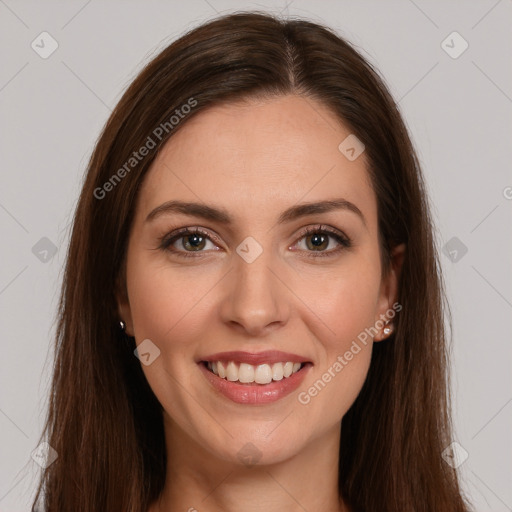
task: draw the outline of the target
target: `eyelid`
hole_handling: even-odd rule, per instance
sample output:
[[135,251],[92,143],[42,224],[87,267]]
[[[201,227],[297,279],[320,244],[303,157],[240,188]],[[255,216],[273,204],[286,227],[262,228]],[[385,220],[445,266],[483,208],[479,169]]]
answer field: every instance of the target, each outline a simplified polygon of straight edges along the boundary
[[339,237],[347,242],[351,242],[351,239],[340,230],[323,224],[316,224],[318,225],[309,226],[300,231],[300,232],[297,236],[299,237],[297,241],[304,237],[304,236],[321,232],[326,233],[332,236]]

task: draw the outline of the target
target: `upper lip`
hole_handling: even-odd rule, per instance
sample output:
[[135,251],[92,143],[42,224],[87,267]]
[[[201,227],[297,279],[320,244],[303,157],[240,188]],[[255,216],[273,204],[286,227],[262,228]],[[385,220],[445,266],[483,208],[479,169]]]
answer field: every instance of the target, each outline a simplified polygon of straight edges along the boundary
[[200,361],[212,362],[219,361],[231,361],[255,365],[266,363],[271,364],[281,362],[293,362],[302,363],[309,362],[308,359],[300,355],[273,350],[254,353],[242,351],[233,351],[221,352],[210,355],[200,359]]

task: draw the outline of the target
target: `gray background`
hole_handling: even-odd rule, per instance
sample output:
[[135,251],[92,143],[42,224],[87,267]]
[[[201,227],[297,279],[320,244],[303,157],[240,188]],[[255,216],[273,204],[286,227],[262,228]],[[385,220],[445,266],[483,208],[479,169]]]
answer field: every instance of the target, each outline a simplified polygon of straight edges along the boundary
[[[511,0],[455,2],[417,0],[387,1],[281,1],[262,3],[208,0],[132,2],[69,1],[64,2],[0,0],[0,46],[1,170],[0,207],[1,243],[0,288],[1,336],[0,416],[0,512],[28,511],[39,466],[30,458],[39,437],[45,412],[52,357],[51,345],[62,269],[65,258],[69,224],[88,158],[107,116],[134,75],[154,53],[187,30],[219,13],[243,9],[259,9],[302,16],[330,25],[355,44],[381,72],[402,111],[418,151],[428,183],[440,247],[448,247],[441,256],[453,317],[452,357],[455,439],[470,456],[460,467],[464,488],[480,511],[512,511],[512,442],[511,327],[512,297],[512,196],[511,149],[512,75]],[[456,30],[470,46],[456,59],[447,54],[441,43]],[[49,50],[51,41],[37,37],[45,30],[58,42],[58,49],[45,60],[31,48],[32,41]],[[445,44],[458,54],[464,42],[450,37]]]

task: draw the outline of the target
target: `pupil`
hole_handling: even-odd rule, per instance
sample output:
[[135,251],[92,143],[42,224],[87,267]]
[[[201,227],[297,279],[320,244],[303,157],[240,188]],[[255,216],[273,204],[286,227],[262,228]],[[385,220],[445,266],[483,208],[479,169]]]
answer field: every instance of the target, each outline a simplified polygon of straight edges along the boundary
[[203,237],[200,235],[196,234],[192,234],[187,237],[188,245],[195,249],[200,248],[203,241]]
[[316,248],[321,247],[325,242],[326,236],[322,234],[315,234],[311,236],[311,241],[312,245]]

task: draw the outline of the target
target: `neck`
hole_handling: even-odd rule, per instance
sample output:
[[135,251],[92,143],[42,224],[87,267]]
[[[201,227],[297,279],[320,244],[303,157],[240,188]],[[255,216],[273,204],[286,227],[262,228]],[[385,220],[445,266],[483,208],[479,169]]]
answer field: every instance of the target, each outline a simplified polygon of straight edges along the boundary
[[273,464],[263,465],[247,465],[241,462],[237,463],[220,459],[200,446],[164,414],[167,452],[167,470],[165,487],[158,500],[151,505],[148,512],[169,512],[179,510],[194,512],[215,511],[234,512],[242,509],[248,512],[281,512],[285,510],[292,512],[302,512],[306,510],[321,510],[325,512],[348,512],[348,508],[344,506],[339,496],[338,475],[340,428],[338,424],[318,438],[312,441],[291,458]]

